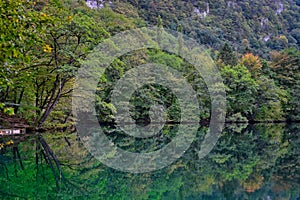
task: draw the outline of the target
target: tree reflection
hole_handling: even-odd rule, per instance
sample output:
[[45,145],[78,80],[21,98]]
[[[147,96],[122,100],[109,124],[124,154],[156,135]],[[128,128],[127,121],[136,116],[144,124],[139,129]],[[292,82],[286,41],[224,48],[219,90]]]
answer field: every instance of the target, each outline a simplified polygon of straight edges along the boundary
[[[300,125],[296,124],[287,125],[283,124],[260,124],[256,125],[228,125],[211,153],[203,159],[198,158],[197,153],[201,146],[207,127],[198,128],[197,139],[183,157],[170,166],[155,172],[143,174],[130,174],[117,171],[104,166],[98,161],[94,159],[84,147],[76,135],[68,133],[60,133],[39,135],[28,138],[23,141],[14,141],[13,145],[7,146],[1,150],[0,159],[0,195],[2,199],[21,198],[53,199],[57,198],[116,199],[233,199],[271,198],[296,199],[300,194],[299,175],[299,148],[300,142],[299,137]],[[111,127],[106,129],[109,133],[111,138],[117,138],[112,135],[117,133]],[[167,128],[163,131],[173,131],[177,128]],[[126,142],[132,144],[127,138]],[[158,139],[154,136],[153,140]],[[175,133],[166,133],[170,135]],[[122,142],[121,138],[118,142]]]

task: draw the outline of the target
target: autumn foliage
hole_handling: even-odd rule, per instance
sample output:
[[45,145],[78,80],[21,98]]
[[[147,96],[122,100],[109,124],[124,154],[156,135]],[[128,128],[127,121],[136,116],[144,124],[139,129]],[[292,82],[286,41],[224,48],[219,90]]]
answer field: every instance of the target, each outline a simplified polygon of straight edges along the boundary
[[246,66],[249,71],[250,71],[252,75],[256,76],[260,74],[262,66],[262,64],[258,56],[256,56],[251,53],[249,53],[245,54],[240,60],[239,63],[242,65]]

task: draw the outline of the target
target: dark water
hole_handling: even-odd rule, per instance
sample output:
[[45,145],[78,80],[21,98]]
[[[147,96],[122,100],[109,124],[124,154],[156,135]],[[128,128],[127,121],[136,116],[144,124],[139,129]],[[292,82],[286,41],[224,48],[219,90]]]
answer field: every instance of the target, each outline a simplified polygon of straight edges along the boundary
[[[300,171],[299,166],[300,124],[276,124],[270,125],[260,124],[258,125],[227,125],[213,150],[204,159],[199,159],[198,153],[207,128],[203,127],[198,129],[197,138],[183,157],[164,169],[150,173],[136,174],[125,173],[106,167],[91,156],[75,133],[51,133],[43,134],[42,137],[32,136],[24,138],[0,138],[1,147],[0,154],[0,199],[138,199],[267,199],[300,199]],[[134,150],[141,151],[142,147],[149,151],[157,149],[169,142],[176,131],[176,127],[171,126],[166,128],[161,136],[152,138],[152,141],[144,142],[140,140],[130,141],[112,129],[107,127],[109,138],[126,150]]]

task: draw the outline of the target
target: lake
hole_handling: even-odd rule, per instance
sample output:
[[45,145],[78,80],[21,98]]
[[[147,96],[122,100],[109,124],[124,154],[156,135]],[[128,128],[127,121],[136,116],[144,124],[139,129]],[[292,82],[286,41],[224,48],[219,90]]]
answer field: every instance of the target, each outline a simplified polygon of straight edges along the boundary
[[[254,125],[238,124],[227,124],[216,144],[210,153],[203,158],[199,159],[199,153],[208,127],[199,127],[194,141],[182,157],[163,169],[146,173],[128,173],[109,168],[93,157],[86,149],[80,137],[75,133],[50,132],[32,136],[15,138],[0,138],[0,199],[138,199],[186,199],[190,200],[197,199],[291,199],[295,200],[300,198],[300,174],[299,161],[300,155],[299,151],[300,141],[299,136],[300,124],[258,124]],[[107,137],[121,148],[127,151],[142,152],[149,152],[157,150],[170,142],[176,135],[177,125],[166,125],[160,134],[146,139],[137,139],[128,137],[112,127],[103,127]]]

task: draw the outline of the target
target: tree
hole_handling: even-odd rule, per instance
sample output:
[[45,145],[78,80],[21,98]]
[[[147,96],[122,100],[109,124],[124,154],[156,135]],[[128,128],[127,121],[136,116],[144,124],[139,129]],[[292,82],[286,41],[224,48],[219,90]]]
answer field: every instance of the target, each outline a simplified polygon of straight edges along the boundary
[[243,39],[242,42],[243,49],[243,53],[247,54],[251,52],[250,45],[250,43],[248,39]]
[[250,73],[246,67],[242,65],[237,65],[235,66],[226,66],[221,69],[221,73],[223,78],[224,84],[226,85],[228,105],[228,110],[227,114],[230,116],[235,114],[240,113],[244,116],[250,119],[254,112],[255,105],[257,92],[258,88],[258,84],[256,82],[252,77]]
[[178,55],[181,56],[182,54],[183,43],[182,32],[183,34],[183,29],[181,24],[179,24],[177,29],[178,35]]
[[254,77],[255,77],[259,76],[261,72],[262,66],[261,62],[258,56],[255,56],[251,53],[247,53],[249,54],[246,54],[240,59],[239,64],[242,65],[246,66],[247,68],[251,73]]
[[163,29],[163,24],[161,16],[159,15],[157,19],[157,42],[160,47],[161,43],[161,39],[162,39],[161,37]]
[[284,109],[287,115],[288,120],[300,120],[299,109],[300,105],[299,100],[300,96],[299,92],[300,72],[300,51],[294,48],[293,48],[280,52],[275,51],[271,53],[272,62],[270,66],[271,70],[274,74],[274,78],[277,84],[281,86],[288,92],[290,97],[287,103],[285,104]]
[[[27,85],[23,83],[31,76],[31,71],[28,67],[30,62],[30,50],[35,46],[40,44],[39,40],[36,36],[36,32],[43,31],[41,23],[48,20],[44,16],[39,14],[34,8],[35,6],[34,2],[30,3],[24,0],[18,0],[14,1],[0,1],[0,11],[1,15],[0,20],[0,32],[1,36],[0,41],[0,48],[1,52],[0,59],[0,102],[4,108],[3,111],[12,114],[13,108],[5,107],[4,102],[11,104],[20,104],[25,94],[25,90]],[[15,110],[17,113],[18,109]]]
[[[72,89],[72,83],[76,72],[81,62],[90,51],[104,38],[109,36],[108,32],[104,30],[101,21],[83,12],[83,8],[76,8],[74,13],[67,8],[63,1],[57,1],[51,0],[44,4],[29,4],[24,0],[16,1],[1,1],[1,15],[6,16],[1,18],[1,22],[4,26],[1,27],[1,41],[0,46],[4,53],[0,57],[0,63],[3,67],[0,68],[0,91],[1,97],[0,102],[9,102],[22,105],[17,111],[24,115],[31,124],[40,127],[42,126],[50,114],[55,108],[61,98],[70,96]],[[11,109],[4,108],[5,112]]]
[[281,88],[276,85],[274,80],[268,77],[264,76],[260,76],[256,78],[256,81],[258,85],[258,91],[255,106],[253,117],[252,119],[256,121],[284,121],[285,119],[285,115],[283,107],[283,105],[287,103],[288,99],[287,92]]
[[[42,10],[50,16],[52,12],[53,21],[45,32],[41,37],[46,44],[44,47],[43,52],[37,56],[41,62],[39,67],[35,68],[37,72],[36,77],[34,80],[35,94],[35,105],[37,108],[37,118],[36,122],[38,127],[41,127],[58,103],[61,98],[69,96],[72,91],[72,82],[77,70],[81,65],[81,60],[83,60],[95,45],[96,45],[104,38],[109,36],[109,33],[105,31],[101,24],[97,22],[94,18],[87,15],[82,12],[78,12],[76,15],[64,8],[62,3],[58,2],[49,2],[51,3]],[[58,12],[56,8],[60,8]]]
[[237,64],[237,59],[234,52],[231,47],[230,47],[228,43],[225,43],[225,44],[221,50],[218,56],[217,60],[223,64],[223,65],[227,65],[234,66]]

